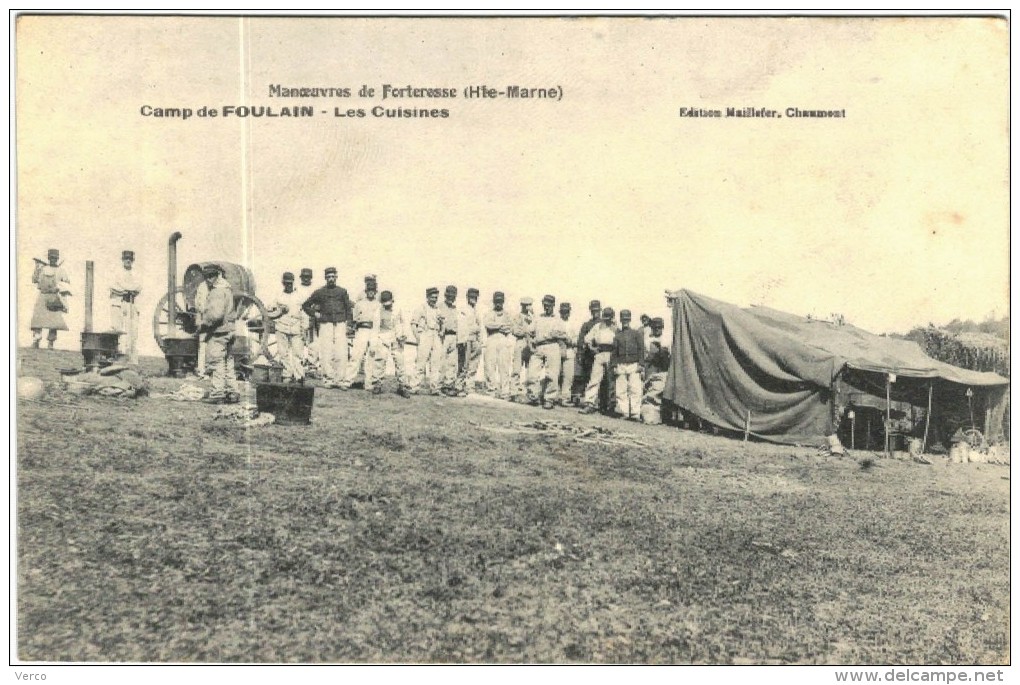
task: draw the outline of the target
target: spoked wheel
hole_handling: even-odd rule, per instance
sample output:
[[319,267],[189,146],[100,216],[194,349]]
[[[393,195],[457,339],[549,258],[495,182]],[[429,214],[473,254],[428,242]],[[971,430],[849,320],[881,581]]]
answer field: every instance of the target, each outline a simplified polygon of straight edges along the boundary
[[161,350],[165,351],[165,338],[170,337],[177,337],[183,335],[193,336],[197,331],[195,312],[188,311],[189,307],[183,286],[175,290],[174,297],[176,315],[174,325],[170,322],[169,302],[168,295],[164,294],[157,304],[152,318],[153,334],[155,339]]
[[974,428],[964,430],[964,436],[967,442],[972,449],[983,449],[987,447],[987,444],[982,432]]
[[[235,313],[237,324],[236,328],[235,349],[239,350],[246,347],[249,364],[253,364],[261,355],[271,362],[274,358],[275,344],[272,324],[265,306],[256,296],[246,293],[235,295]],[[236,339],[242,337],[247,338],[246,343]]]

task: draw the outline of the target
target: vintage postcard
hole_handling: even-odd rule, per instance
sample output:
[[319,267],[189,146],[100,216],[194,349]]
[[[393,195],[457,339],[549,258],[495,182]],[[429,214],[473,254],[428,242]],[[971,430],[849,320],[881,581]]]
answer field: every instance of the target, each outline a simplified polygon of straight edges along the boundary
[[11,657],[30,676],[54,663],[231,664],[435,663],[802,665],[899,667],[1009,664],[1009,26],[1004,16],[827,17],[623,16],[521,17],[190,16],[18,14],[13,25],[17,454],[11,461],[17,567]]

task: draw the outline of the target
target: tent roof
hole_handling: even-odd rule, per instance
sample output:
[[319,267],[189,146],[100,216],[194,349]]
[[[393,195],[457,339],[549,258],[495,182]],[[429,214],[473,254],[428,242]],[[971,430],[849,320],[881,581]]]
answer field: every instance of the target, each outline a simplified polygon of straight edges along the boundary
[[891,373],[910,378],[937,378],[952,383],[970,386],[1008,386],[1009,380],[995,373],[972,371],[938,361],[926,355],[918,344],[912,341],[879,336],[850,325],[839,325],[826,321],[809,319],[766,307],[756,306],[745,309],[683,289],[679,296],[687,298],[700,309],[713,312],[724,320],[727,327],[739,328],[762,344],[782,346],[800,356],[809,356],[815,359],[830,357],[837,372],[843,365],[863,371],[881,373]]

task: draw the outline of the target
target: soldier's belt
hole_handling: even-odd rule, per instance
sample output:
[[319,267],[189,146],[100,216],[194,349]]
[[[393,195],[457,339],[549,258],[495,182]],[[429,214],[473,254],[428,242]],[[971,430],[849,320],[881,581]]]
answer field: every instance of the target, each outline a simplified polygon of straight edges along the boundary
[[559,345],[559,339],[547,339],[540,341],[536,341],[535,344],[537,346],[554,344]]
[[614,348],[614,344],[597,344],[597,352],[612,352]]
[[373,328],[374,324],[373,322],[356,322],[356,328],[363,329],[369,329]]

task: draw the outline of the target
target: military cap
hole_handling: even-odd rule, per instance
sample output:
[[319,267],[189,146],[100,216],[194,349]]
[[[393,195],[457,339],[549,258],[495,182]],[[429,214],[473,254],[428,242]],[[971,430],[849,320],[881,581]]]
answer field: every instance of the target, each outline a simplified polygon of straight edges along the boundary
[[393,299],[393,294],[389,291],[383,291],[380,295],[380,301],[383,303],[391,302]]
[[568,302],[562,302],[559,307],[561,311],[570,311],[571,309],[571,304]]
[[599,300],[592,300],[589,304],[589,311],[601,310],[601,304]]
[[375,282],[377,279],[376,275],[372,273],[369,273],[364,276],[364,280],[366,283],[371,282]]
[[631,318],[632,314],[630,310],[628,309],[623,309],[619,312],[619,316],[622,318],[626,316],[627,318]]
[[522,305],[532,305],[533,303],[533,298],[529,297],[522,297],[520,301],[521,306]]
[[553,295],[547,294],[542,298],[542,302],[545,303],[555,304],[556,299]]
[[501,291],[497,291],[493,293],[493,302],[505,302],[505,294]]
[[122,251],[122,260],[127,259],[134,260],[135,256],[133,251],[129,250],[126,250]]
[[471,295],[477,296],[480,294],[478,289],[473,287],[470,287],[466,292],[467,296],[473,296]]
[[612,319],[615,315],[615,311],[611,307],[607,307],[602,310],[602,319]]
[[450,295],[456,295],[458,291],[456,286],[452,285],[448,285],[445,289],[445,294]]
[[336,275],[338,272],[337,273],[337,268],[332,266],[326,268],[324,273],[328,276],[328,275],[332,274]]
[[313,275],[313,270],[310,268],[302,268],[299,275],[303,278],[311,278]]
[[60,253],[58,249],[50,249],[47,251],[47,255],[50,259],[54,257],[59,258]]
[[284,272],[283,276],[282,277],[282,281],[287,282],[293,282],[295,279],[294,274],[290,272]]
[[208,277],[216,275],[222,273],[222,269],[218,265],[213,263],[209,263],[202,267],[203,276]]
[[428,287],[426,291],[426,296],[436,294],[440,293],[438,287]]
[[664,327],[664,319],[660,317],[654,317],[651,321],[651,326]]

